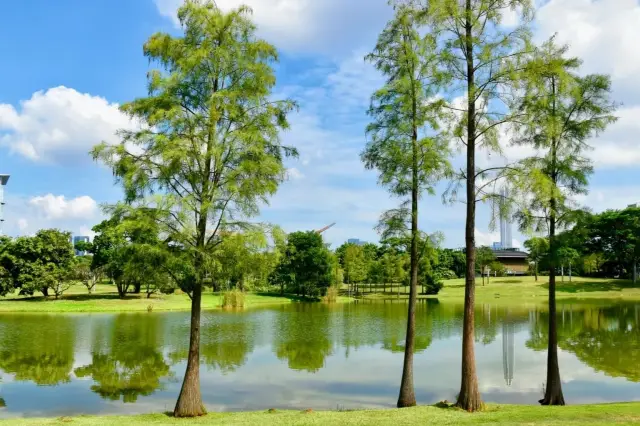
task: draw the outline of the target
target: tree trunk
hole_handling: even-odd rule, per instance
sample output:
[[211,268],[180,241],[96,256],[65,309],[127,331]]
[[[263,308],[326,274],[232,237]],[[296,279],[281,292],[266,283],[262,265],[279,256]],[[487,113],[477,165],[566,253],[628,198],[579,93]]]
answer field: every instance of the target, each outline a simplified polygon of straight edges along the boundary
[[[397,406],[399,408],[416,406],[416,402],[413,379],[413,360],[415,332],[415,314],[417,297],[418,265],[418,179],[418,132],[415,123],[415,116],[417,113],[417,101],[414,95],[412,108],[414,120],[413,126],[412,145],[412,187],[411,200],[412,202],[411,221],[410,278],[409,301],[408,307],[407,322],[403,368],[400,390]],[[412,78],[412,88],[414,87]]]
[[562,264],[561,266],[561,272],[562,282],[564,282],[564,269]]
[[572,282],[572,266],[570,262],[569,267],[569,282]]
[[48,287],[43,287],[41,290],[42,293],[44,297],[48,297],[49,296]]
[[461,386],[456,405],[466,411],[473,412],[482,408],[482,403],[479,392],[475,361],[474,344],[475,275],[475,199],[476,195],[475,186],[475,159],[476,125],[475,88],[473,40],[471,17],[471,0],[466,0],[466,20],[465,37],[466,47],[465,51],[467,68],[467,94],[468,104],[467,127],[467,155],[466,186],[467,192],[465,236],[466,256],[466,271],[462,348]]
[[535,280],[537,283],[538,279],[538,263],[536,260],[534,268]]
[[197,283],[193,291],[191,311],[190,337],[188,359],[187,366],[182,386],[174,411],[174,417],[193,417],[205,415],[206,411],[202,402],[199,373],[200,326],[201,306],[201,296],[202,288],[201,283]]
[[[553,195],[550,200],[549,233],[550,261],[549,292],[549,329],[547,367],[547,376],[545,394],[544,398],[538,402],[543,405],[565,405],[562,389],[559,368],[557,349],[557,329],[556,306],[556,268],[557,252],[555,232],[556,224],[556,215],[557,201]],[[552,141],[552,173],[551,177],[554,185],[557,183],[556,166],[556,162],[557,154],[555,141]]]
[[140,294],[141,290],[141,283],[139,282],[135,282],[134,285],[134,294]]

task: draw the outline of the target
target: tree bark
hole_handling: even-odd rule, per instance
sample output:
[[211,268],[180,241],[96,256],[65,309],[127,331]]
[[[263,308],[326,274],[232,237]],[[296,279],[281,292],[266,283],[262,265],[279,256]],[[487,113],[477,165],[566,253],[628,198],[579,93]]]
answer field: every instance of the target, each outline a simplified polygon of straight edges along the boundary
[[48,297],[49,296],[48,287],[43,287],[41,290],[42,293],[44,297]]
[[535,280],[537,283],[538,279],[538,263],[536,260],[534,268]]
[[140,294],[141,290],[141,283],[139,282],[135,282],[134,285],[134,294]]
[[475,195],[475,153],[476,131],[475,87],[473,41],[471,17],[471,0],[466,0],[465,51],[467,67],[467,98],[468,102],[467,129],[467,167],[466,174],[467,204],[465,234],[466,258],[466,270],[464,311],[462,347],[461,386],[456,405],[466,411],[473,412],[482,408],[482,403],[479,392],[475,361],[474,344],[475,275]]
[[201,305],[201,296],[202,288],[201,283],[197,283],[193,291],[191,311],[190,339],[187,366],[182,386],[174,411],[174,417],[193,417],[205,415],[206,411],[202,402],[200,386],[199,371],[200,327]]
[[417,105],[416,98],[414,95],[413,104],[414,122],[412,140],[412,185],[411,200],[412,202],[411,223],[410,283],[404,358],[402,376],[399,397],[397,403],[398,408],[415,406],[416,402],[413,379],[413,357],[415,342],[415,314],[417,297],[418,265],[418,154],[418,137],[417,128],[415,124],[415,115],[417,111]]
[[[557,351],[557,329],[556,306],[556,268],[557,252],[555,232],[556,230],[556,217],[557,201],[554,196],[551,196],[550,203],[549,230],[550,264],[549,289],[549,330],[547,368],[547,376],[545,394],[544,398],[538,402],[543,405],[565,405],[561,383]],[[551,151],[552,171],[551,178],[554,185],[557,184],[556,164],[557,154],[557,148],[555,140],[552,140],[552,153]],[[555,92],[555,84],[553,83],[554,90]]]

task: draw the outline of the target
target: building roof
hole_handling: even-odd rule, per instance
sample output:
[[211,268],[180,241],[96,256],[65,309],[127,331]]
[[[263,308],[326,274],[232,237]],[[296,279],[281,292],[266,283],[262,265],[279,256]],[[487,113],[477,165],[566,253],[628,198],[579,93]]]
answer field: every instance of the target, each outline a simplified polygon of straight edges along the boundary
[[510,249],[492,250],[497,259],[502,259],[508,258],[513,259],[525,259],[528,257],[528,253],[519,250],[514,248],[515,249]]

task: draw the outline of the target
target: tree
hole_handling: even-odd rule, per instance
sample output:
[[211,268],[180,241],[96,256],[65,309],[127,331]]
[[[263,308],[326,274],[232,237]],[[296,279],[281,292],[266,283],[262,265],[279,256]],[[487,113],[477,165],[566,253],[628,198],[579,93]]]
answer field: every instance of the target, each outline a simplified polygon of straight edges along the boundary
[[79,256],[74,263],[70,275],[71,280],[80,281],[87,289],[89,294],[91,294],[96,285],[102,277],[102,268],[91,269],[93,258],[92,256]]
[[524,242],[524,246],[529,252],[528,257],[530,261],[534,263],[534,270],[535,280],[538,281],[538,269],[540,261],[548,255],[549,247],[548,239],[540,237],[534,237]]
[[31,295],[37,291],[41,291],[46,298],[49,294],[49,290],[53,291],[56,299],[72,285],[69,274],[74,260],[73,246],[70,241],[70,233],[52,229],[45,229],[37,232],[35,236],[17,238],[8,248],[11,257],[6,259],[7,272],[11,275],[14,287],[20,289],[20,293]]
[[362,282],[368,277],[368,267],[363,248],[355,244],[348,244],[345,249],[343,264],[347,283],[352,284],[357,284]]
[[289,234],[287,246],[285,253],[275,270],[272,282],[278,279],[284,280],[289,291],[304,296],[318,297],[325,294],[333,279],[331,254],[324,244],[321,235],[312,230],[308,232],[296,232]]
[[569,270],[569,281],[571,282],[572,275],[571,270],[572,272],[572,266],[580,256],[578,252],[574,249],[570,247],[560,247],[557,251],[559,261],[561,266],[562,274],[561,272],[562,277],[562,281],[564,281],[564,266],[568,266]]
[[379,36],[375,49],[367,58],[386,78],[384,86],[373,94],[369,111],[372,121],[366,129],[370,139],[361,155],[367,169],[377,169],[379,173],[379,183],[388,188],[391,193],[399,197],[408,197],[399,209],[389,212],[388,219],[407,230],[407,218],[410,223],[411,244],[410,253],[410,288],[407,318],[406,344],[398,407],[407,407],[416,405],[413,381],[413,358],[415,339],[415,315],[417,295],[419,254],[418,201],[423,193],[433,193],[435,183],[450,169],[447,160],[449,149],[444,140],[436,135],[442,104],[436,95],[437,91],[431,83],[438,79],[435,53],[436,37],[421,35],[421,22],[415,4],[393,1],[394,16]]
[[[512,84],[514,67],[527,47],[530,36],[527,26],[531,13],[531,0],[431,0],[425,3],[424,11],[430,32],[438,35],[439,62],[444,73],[445,92],[450,101],[451,117],[448,121],[452,140],[460,140],[466,150],[466,167],[458,173],[460,180],[450,189],[455,197],[458,185],[464,181],[466,199],[465,247],[466,251],[465,309],[462,357],[461,389],[458,395],[457,406],[471,412],[482,408],[475,364],[474,339],[475,275],[476,270],[475,239],[476,205],[478,201],[497,201],[501,197],[488,191],[508,170],[491,167],[483,169],[476,168],[476,150],[483,149],[490,152],[499,150],[498,139],[499,127],[513,120],[513,115],[505,108],[504,89]],[[507,29],[500,26],[502,18],[510,10],[521,11],[522,25],[515,29]],[[496,177],[478,182],[478,178],[484,178],[493,172],[498,172]],[[461,105],[458,101],[461,94],[465,97]]]
[[493,251],[489,247],[483,246],[476,249],[476,260],[479,266],[482,277],[482,283],[484,287],[484,279],[486,272],[486,268],[490,265],[496,261],[496,257]]
[[556,293],[556,269],[559,259],[556,231],[574,222],[576,209],[571,197],[586,192],[587,178],[592,173],[592,165],[585,152],[589,147],[587,140],[605,129],[615,118],[612,114],[616,106],[609,100],[610,86],[610,77],[603,75],[578,76],[578,69],[581,63],[578,59],[565,57],[567,47],[557,47],[552,38],[531,55],[523,74],[521,90],[524,94],[514,107],[523,113],[516,129],[515,144],[532,146],[540,155],[522,160],[525,184],[530,194],[530,206],[521,214],[525,227],[547,231],[549,240],[549,332],[546,392],[540,403],[544,405],[564,405],[557,354]]
[[279,131],[288,128],[287,115],[295,106],[294,102],[272,100],[271,95],[276,81],[272,65],[277,59],[276,49],[265,41],[256,38],[249,8],[243,6],[225,14],[213,1],[197,2],[188,1],[177,12],[185,34],[180,37],[162,33],[155,34],[144,45],[144,54],[161,68],[148,73],[149,95],[122,106],[122,110],[144,126],[138,130],[120,132],[121,144],[113,146],[104,143],[93,149],[93,156],[111,166],[118,182],[123,185],[127,202],[133,206],[153,209],[161,232],[171,241],[177,261],[172,263],[176,268],[172,276],[192,299],[189,355],[183,383],[174,412],[177,417],[201,416],[205,413],[200,390],[199,379],[201,294],[204,281],[217,252],[216,248],[231,232],[250,228],[248,220],[258,214],[260,205],[273,195],[285,177],[284,157],[297,154],[294,149],[283,146],[279,140]]

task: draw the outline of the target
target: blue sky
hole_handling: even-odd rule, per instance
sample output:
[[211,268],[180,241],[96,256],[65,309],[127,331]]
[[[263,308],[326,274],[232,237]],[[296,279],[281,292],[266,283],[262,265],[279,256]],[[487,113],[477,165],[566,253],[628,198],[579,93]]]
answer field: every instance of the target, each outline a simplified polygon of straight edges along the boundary
[[[13,175],[7,187],[4,232],[10,235],[30,234],[43,227],[56,227],[84,234],[101,219],[100,204],[117,201],[122,196],[108,169],[93,162],[86,153],[101,140],[117,142],[114,131],[129,124],[117,109],[117,105],[145,94],[148,63],[142,54],[142,43],[157,30],[179,34],[174,13],[181,0],[31,0],[27,2],[3,2],[0,6],[0,121],[0,172]],[[365,171],[358,157],[365,143],[366,110],[370,94],[381,85],[381,78],[362,58],[372,47],[390,12],[385,0],[245,0],[251,6],[261,35],[281,49],[276,94],[295,98],[302,107],[291,119],[292,129],[283,136],[286,143],[298,146],[302,156],[290,165],[290,179],[263,211],[262,218],[283,226],[287,231],[317,229],[333,221],[338,224],[324,235],[334,245],[352,237],[376,242],[378,238],[373,228],[381,212],[398,204],[376,185],[376,173]],[[613,75],[615,101],[623,103],[618,112],[619,121],[596,140],[592,154],[596,168],[589,195],[578,200],[597,211],[623,207],[640,199],[640,80],[640,56],[636,53],[640,32],[640,6],[637,0],[553,0],[540,2],[535,24],[538,41],[558,31],[559,40],[569,43],[573,54],[584,58],[584,72],[604,72]],[[462,246],[464,235],[464,205],[443,206],[439,196],[422,200],[421,227],[429,232],[443,231],[446,247]],[[499,240],[489,230],[489,208],[480,207],[476,233],[480,245]],[[241,0],[218,0],[222,8],[236,7]],[[511,159],[523,154],[508,146],[504,154]],[[514,232],[517,243],[527,238]]]

